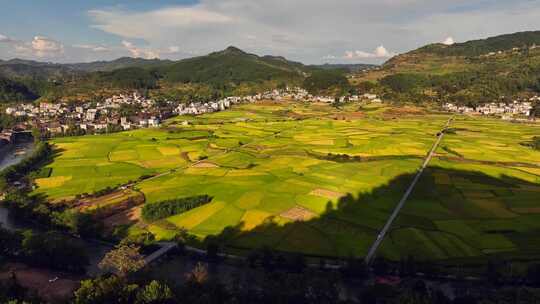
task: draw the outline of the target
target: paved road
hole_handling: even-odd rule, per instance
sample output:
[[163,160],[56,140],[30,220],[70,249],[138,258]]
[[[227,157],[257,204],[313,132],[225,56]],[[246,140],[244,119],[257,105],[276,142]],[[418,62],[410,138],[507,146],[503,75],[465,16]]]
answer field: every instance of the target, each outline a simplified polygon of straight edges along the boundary
[[394,221],[403,207],[406,201],[412,192],[423,172],[431,160],[443,137],[446,130],[449,126],[454,117],[451,117],[447,122],[444,128],[440,133],[437,139],[426,158],[420,169],[417,173],[412,182],[409,186],[401,199],[387,221],[383,228],[379,233],[376,239],[370,248],[365,258],[366,265],[370,265],[377,251]]
[[161,248],[153,253],[144,258],[145,265],[151,264],[153,262],[158,259],[162,256],[166,254],[171,250],[177,247],[177,244],[173,242],[161,242],[157,244],[162,246],[161,247]]

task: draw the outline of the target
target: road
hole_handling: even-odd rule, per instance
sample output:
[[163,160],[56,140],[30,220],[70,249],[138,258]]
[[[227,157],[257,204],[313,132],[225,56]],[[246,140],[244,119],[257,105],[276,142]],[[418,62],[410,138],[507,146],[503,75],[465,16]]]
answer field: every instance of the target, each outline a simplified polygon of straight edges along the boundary
[[430,151],[421,167],[415,176],[412,182],[409,186],[387,221],[382,230],[378,234],[376,239],[370,248],[365,258],[366,265],[370,265],[377,251],[394,221],[403,207],[408,198],[412,192],[418,181],[431,160],[443,137],[446,130],[449,126],[454,117],[451,117],[447,122]]
[[161,248],[153,253],[144,258],[145,265],[149,265],[150,264],[169,252],[170,251],[177,247],[177,244],[173,242],[159,242],[158,245],[161,245]]

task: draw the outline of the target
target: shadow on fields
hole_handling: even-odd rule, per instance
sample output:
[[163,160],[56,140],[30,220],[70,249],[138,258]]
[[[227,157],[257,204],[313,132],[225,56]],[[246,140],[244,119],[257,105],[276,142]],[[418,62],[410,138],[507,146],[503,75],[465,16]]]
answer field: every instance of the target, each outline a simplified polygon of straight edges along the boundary
[[[531,242],[540,231],[540,185],[509,176],[493,177],[480,172],[449,169],[440,167],[428,167],[423,175],[380,249],[380,253],[387,258],[397,260],[403,257],[420,254],[419,259],[444,259],[481,256],[485,253],[476,242],[484,237],[490,240],[499,240],[502,247],[513,245],[530,253],[540,254],[540,242]],[[207,237],[202,245],[215,244],[228,252],[247,253],[254,249],[268,248],[280,252],[291,252],[329,259],[336,257],[363,257],[414,177],[414,174],[404,174],[368,193],[361,193],[356,196],[348,194],[338,199],[336,203],[328,202],[324,212],[310,219],[284,223],[279,215],[258,224],[249,222],[251,211],[247,211],[247,220],[233,227],[227,227],[220,234]],[[527,220],[527,225],[512,225],[521,219],[536,217],[536,221]],[[439,226],[441,222],[455,223],[449,227]],[[297,208],[307,212],[306,208]],[[497,244],[492,245],[497,250]]]

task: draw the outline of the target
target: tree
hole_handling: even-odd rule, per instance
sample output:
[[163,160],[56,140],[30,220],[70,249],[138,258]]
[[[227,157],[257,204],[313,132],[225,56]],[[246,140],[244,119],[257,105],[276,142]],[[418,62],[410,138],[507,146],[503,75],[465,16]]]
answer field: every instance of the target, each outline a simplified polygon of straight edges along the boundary
[[3,228],[0,223],[0,256],[11,256],[16,254],[20,251],[21,247],[21,237],[19,233],[13,232]]
[[199,262],[187,276],[190,281],[199,284],[203,284],[207,282],[208,278],[208,274],[207,267],[201,263]]
[[91,280],[83,280],[79,289],[74,294],[74,304],[111,304],[115,303],[120,304],[130,304],[135,302],[137,285],[126,284],[124,280],[115,276],[108,277],[104,277]]
[[145,263],[143,256],[139,252],[140,248],[133,245],[123,245],[125,246],[120,246],[113,250],[107,253],[103,259],[99,264],[99,266],[101,269],[114,272],[121,277],[124,277],[139,270],[144,267]]
[[84,271],[86,265],[88,265],[88,257],[84,248],[74,240],[56,232],[38,233],[31,231],[25,231],[23,234],[23,239],[22,243],[23,255],[27,262],[34,265],[50,267],[56,269],[72,271]]
[[38,142],[42,140],[43,136],[42,132],[41,131],[39,128],[32,128],[32,130],[31,132],[35,142]]
[[174,303],[174,295],[171,289],[167,285],[154,280],[149,284],[144,287],[137,295],[136,304],[159,304]]
[[78,211],[72,210],[67,210],[63,212],[55,213],[55,217],[54,220],[57,225],[67,228],[71,233],[86,236],[92,236],[98,233],[100,229],[100,225],[95,222],[90,214],[82,213]]

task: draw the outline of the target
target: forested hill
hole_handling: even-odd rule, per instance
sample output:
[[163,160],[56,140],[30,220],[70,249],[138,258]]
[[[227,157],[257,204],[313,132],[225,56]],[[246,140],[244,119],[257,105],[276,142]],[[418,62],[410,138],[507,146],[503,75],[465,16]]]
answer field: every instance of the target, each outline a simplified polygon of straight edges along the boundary
[[172,83],[205,83],[220,87],[233,84],[239,84],[245,82],[282,81],[300,80],[307,69],[305,66],[299,63],[289,61],[281,57],[266,56],[262,57],[252,54],[247,53],[235,47],[230,47],[222,51],[216,52],[204,56],[186,59],[160,69],[158,71],[163,77],[165,81]]
[[459,103],[475,104],[496,101],[502,97],[511,98],[518,96],[540,94],[540,46],[540,31],[510,34],[451,45],[431,44],[401,55],[392,58],[382,66],[379,76],[379,92],[384,93],[387,98],[399,101],[447,101]]
[[540,31],[530,31],[511,34],[507,34],[483,39],[469,41],[462,43],[456,43],[452,45],[436,44],[432,44],[419,49],[415,52],[424,53],[434,53],[443,56],[464,56],[471,57],[489,54],[493,52],[506,51],[516,48],[528,48],[532,46],[540,45]]
[[71,69],[77,71],[89,72],[108,71],[113,71],[118,69],[138,67],[143,68],[156,67],[168,65],[174,62],[170,60],[154,59],[149,59],[126,57],[122,57],[111,61],[98,61],[86,63],[81,63],[67,64],[66,66]]

